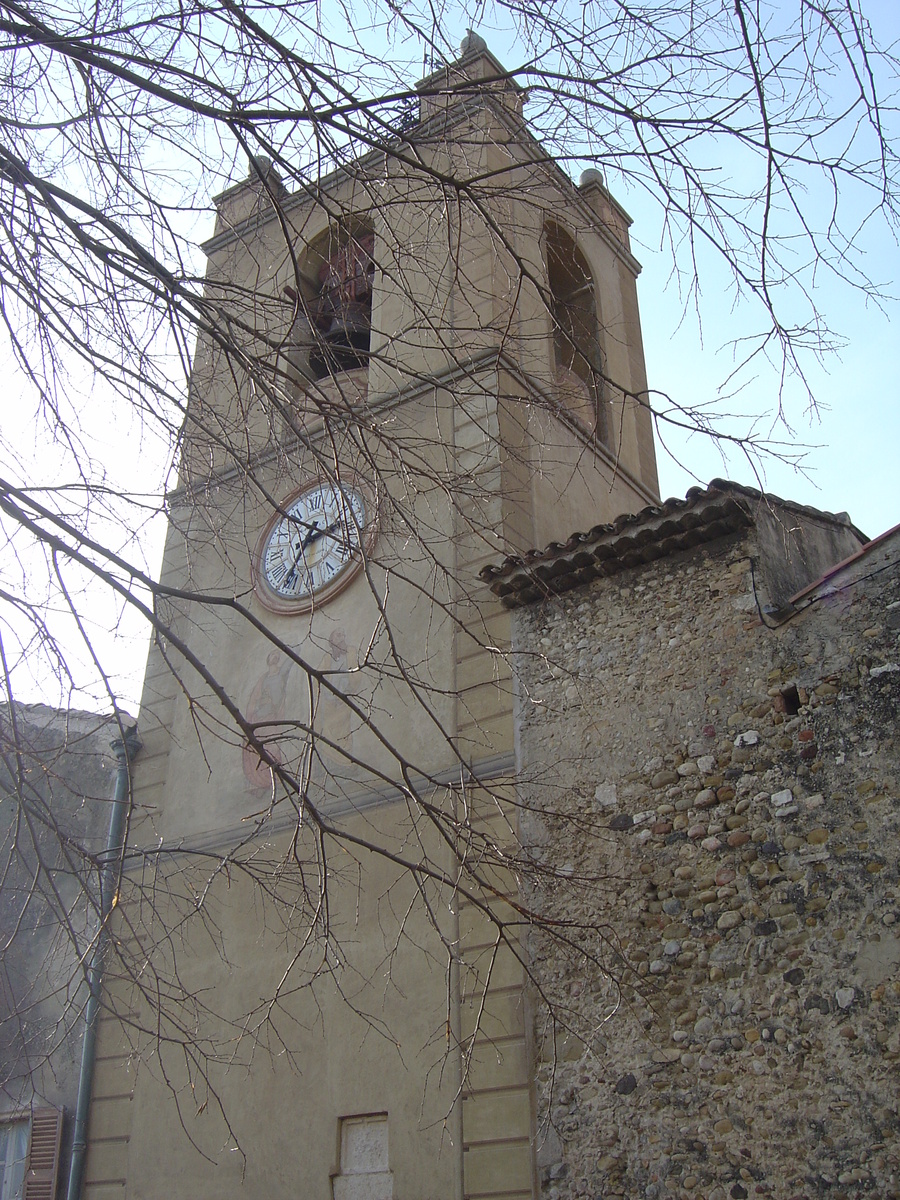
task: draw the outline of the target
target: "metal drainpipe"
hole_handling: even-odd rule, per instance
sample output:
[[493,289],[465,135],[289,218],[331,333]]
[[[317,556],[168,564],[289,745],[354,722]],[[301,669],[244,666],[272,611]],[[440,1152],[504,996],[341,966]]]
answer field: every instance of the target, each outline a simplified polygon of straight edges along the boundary
[[118,761],[107,842],[102,860],[100,880],[100,927],[87,973],[89,992],[85,1012],[85,1026],[74,1123],[74,1134],[66,1200],[80,1200],[87,1145],[87,1123],[92,1090],[95,1059],[97,1027],[100,1006],[103,966],[108,937],[108,920],[112,909],[123,848],[123,838],[130,791],[130,765],[142,747],[135,724],[124,729],[124,734],[110,743]]

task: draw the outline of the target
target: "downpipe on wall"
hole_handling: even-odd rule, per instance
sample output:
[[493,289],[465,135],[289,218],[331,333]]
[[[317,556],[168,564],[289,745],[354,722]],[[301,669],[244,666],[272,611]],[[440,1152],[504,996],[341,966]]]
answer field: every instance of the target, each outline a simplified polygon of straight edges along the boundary
[[108,938],[108,923],[114,900],[123,850],[123,842],[131,785],[131,765],[141,748],[136,725],[123,727],[123,734],[110,743],[117,760],[117,767],[107,841],[101,862],[100,881],[100,925],[87,973],[88,995],[85,1011],[85,1026],[74,1123],[74,1133],[66,1200],[80,1200],[87,1146],[87,1124],[92,1091],[104,961]]

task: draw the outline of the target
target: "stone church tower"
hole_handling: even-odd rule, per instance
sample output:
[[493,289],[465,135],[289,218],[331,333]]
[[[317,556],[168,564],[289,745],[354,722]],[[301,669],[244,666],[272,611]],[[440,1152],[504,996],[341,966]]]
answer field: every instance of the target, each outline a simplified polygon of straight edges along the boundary
[[458,60],[420,83],[417,111],[398,114],[396,139],[289,193],[269,161],[254,160],[249,177],[220,196],[208,256],[208,332],[197,348],[185,423],[181,483],[173,496],[162,580],[171,590],[147,669],[127,873],[100,1042],[85,1185],[87,1200],[191,1194],[348,1200],[428,1197],[524,1200],[535,1192],[532,1066],[517,903],[514,684],[507,655],[509,615],[478,578],[484,565],[657,502],[656,470],[627,217],[594,172],[575,186],[526,128],[522,93],[476,35],[468,36]]

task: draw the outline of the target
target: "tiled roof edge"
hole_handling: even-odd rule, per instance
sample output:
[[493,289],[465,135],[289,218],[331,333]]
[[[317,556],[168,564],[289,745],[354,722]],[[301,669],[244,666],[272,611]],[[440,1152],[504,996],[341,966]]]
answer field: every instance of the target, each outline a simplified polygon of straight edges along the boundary
[[563,544],[554,542],[545,547],[481,569],[480,576],[509,609],[567,591],[593,579],[608,576],[718,538],[750,524],[754,508],[764,505],[801,513],[816,520],[848,527],[864,543],[866,537],[852,524],[846,514],[836,515],[789,501],[731,481],[715,479],[706,487],[691,487],[684,498],[671,498],[656,506],[648,506],[637,513],[622,514],[610,523],[596,525],[586,533],[575,533]]

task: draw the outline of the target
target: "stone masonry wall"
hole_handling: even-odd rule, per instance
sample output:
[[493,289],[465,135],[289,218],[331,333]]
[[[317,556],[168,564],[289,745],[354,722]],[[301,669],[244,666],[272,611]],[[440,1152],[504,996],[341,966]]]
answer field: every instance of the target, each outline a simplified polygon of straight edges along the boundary
[[519,691],[524,841],[549,874],[528,898],[552,918],[596,926],[607,950],[605,971],[540,936],[532,940],[539,1127],[537,1152],[544,1200],[678,1197],[693,1200],[900,1197],[900,922],[897,704],[900,697],[900,571],[881,555],[854,571],[861,578],[773,629],[760,621],[752,562],[756,551],[753,530],[601,581],[515,614]]

